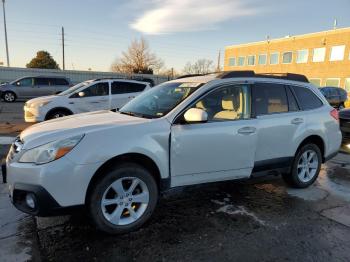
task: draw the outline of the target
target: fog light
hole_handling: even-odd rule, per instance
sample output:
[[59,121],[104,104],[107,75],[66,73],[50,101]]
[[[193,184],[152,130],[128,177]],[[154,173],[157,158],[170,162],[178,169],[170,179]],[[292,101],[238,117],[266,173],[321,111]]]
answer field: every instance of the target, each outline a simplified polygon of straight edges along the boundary
[[35,207],[35,196],[32,194],[27,194],[25,199],[27,206],[31,208],[32,209],[36,208]]

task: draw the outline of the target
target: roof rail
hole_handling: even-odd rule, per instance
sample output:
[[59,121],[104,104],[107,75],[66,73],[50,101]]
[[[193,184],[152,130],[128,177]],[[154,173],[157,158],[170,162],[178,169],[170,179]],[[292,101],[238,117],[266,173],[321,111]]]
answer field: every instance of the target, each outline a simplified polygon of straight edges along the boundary
[[216,77],[221,79],[230,78],[247,77],[266,78],[283,79],[288,80],[302,82],[309,83],[309,81],[305,75],[292,73],[256,73],[253,71],[227,71],[229,72],[224,72]]
[[185,75],[182,75],[176,78],[176,79],[180,79],[190,77],[203,76],[206,74],[189,74]]

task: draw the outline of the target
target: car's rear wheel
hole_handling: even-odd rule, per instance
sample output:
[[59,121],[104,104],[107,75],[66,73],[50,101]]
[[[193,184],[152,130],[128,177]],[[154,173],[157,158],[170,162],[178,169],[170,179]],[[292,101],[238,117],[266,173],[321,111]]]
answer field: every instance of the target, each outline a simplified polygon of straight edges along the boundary
[[88,197],[88,209],[93,222],[98,229],[110,234],[115,234],[124,233],[136,230],[148,220],[154,211],[158,197],[158,189],[155,180],[149,171],[142,167],[136,164],[129,163],[120,165],[107,173],[95,184]]
[[311,185],[317,178],[319,174],[321,166],[322,161],[322,157],[321,152],[318,146],[314,144],[306,144],[299,149],[296,154],[292,164],[291,171],[289,174],[283,174],[283,177],[287,184],[293,187],[300,188],[305,188]]
[[3,98],[5,102],[10,102],[8,103],[14,102],[16,101],[16,97],[15,93],[14,93],[10,91],[5,91],[3,95]]

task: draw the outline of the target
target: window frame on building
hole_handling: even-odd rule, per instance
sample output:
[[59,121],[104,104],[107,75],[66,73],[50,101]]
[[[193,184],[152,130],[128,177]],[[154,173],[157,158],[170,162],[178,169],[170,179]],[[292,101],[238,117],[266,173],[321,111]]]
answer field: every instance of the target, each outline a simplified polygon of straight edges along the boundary
[[[345,56],[345,52],[346,46],[344,45],[335,45],[337,46],[333,46],[330,48],[330,52],[329,61],[335,62],[338,61],[343,61]],[[336,54],[334,58],[331,57],[335,54],[332,53],[335,51],[335,48],[342,48],[341,52],[342,50],[341,58],[336,56]]]
[[[327,51],[326,47],[316,47],[318,48],[314,48],[313,51],[312,62],[317,63],[325,62],[326,55]],[[315,50],[324,50],[323,59],[321,60],[315,60]]]
[[[246,57],[244,56],[238,56],[237,66],[243,67],[244,65],[245,67],[246,62],[245,64]],[[243,63],[241,66],[240,62],[240,59],[243,59]]]
[[[336,87],[340,87],[340,83],[341,79],[336,77],[328,77],[330,78],[326,78],[325,85],[325,86]],[[338,85],[330,85],[326,83],[330,80],[337,80],[338,81]]]
[[[279,60],[280,52],[271,52],[269,56],[269,65],[278,65],[279,64]],[[276,55],[277,53],[277,63],[271,63],[271,57],[272,55]]]
[[[286,51],[282,53],[282,64],[289,64],[293,63],[293,51]],[[291,58],[290,62],[284,62],[284,55],[288,53],[291,53]]]
[[[255,66],[256,55],[248,55],[247,58],[247,66]],[[252,58],[253,56],[253,64],[249,64],[249,58]]]
[[[322,78],[310,78],[309,81],[310,83],[317,87],[321,87],[322,83]],[[319,80],[319,85],[315,85],[312,81],[315,80]]]
[[[228,66],[236,66],[236,57],[229,57],[228,60]],[[231,63],[232,59],[234,61],[233,64]]]
[[[264,54],[259,54],[258,57],[258,61],[257,65],[267,65],[267,53],[262,53]],[[265,57],[265,63],[260,63],[260,57],[263,56]]]
[[[344,85],[344,89],[348,92],[350,92],[350,78],[345,78]],[[348,87],[347,85],[348,82]]]
[[[297,52],[296,63],[299,64],[307,63],[309,59],[309,49],[299,49],[301,50],[297,50]],[[300,53],[304,51],[306,51],[306,61],[299,61]]]

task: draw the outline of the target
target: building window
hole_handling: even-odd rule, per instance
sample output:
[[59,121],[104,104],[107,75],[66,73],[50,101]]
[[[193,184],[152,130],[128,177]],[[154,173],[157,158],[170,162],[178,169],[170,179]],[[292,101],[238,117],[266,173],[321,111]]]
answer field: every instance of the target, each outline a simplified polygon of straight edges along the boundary
[[326,86],[335,87],[339,87],[340,85],[340,79],[338,78],[330,78],[326,80]]
[[260,54],[258,58],[258,64],[261,65],[266,65],[267,61],[267,55],[265,54]]
[[297,53],[297,61],[295,62],[300,63],[307,63],[308,59],[308,55],[309,53],[307,49],[303,50],[298,50]]
[[324,47],[322,48],[315,48],[313,51],[313,62],[323,62],[325,60],[326,48]]
[[350,78],[346,78],[348,79],[345,79],[345,90],[348,92],[350,92]]
[[345,45],[340,45],[342,46],[333,46],[331,49],[330,61],[342,61],[344,58],[345,49]]
[[255,56],[253,55],[251,55],[247,57],[247,65],[250,66],[254,66],[255,64]]
[[317,87],[320,87],[321,85],[321,79],[319,78],[312,78],[314,79],[309,79],[309,82]]
[[245,57],[244,56],[240,56],[239,58],[238,56],[238,66],[244,66],[245,64]]
[[288,64],[292,63],[293,53],[294,52],[288,51],[290,52],[285,52],[283,53],[282,62],[284,64]]
[[277,52],[275,53],[271,53],[270,56],[270,63],[271,65],[275,65],[279,63],[279,53]]
[[230,57],[229,60],[228,65],[231,66],[235,66],[236,65],[236,61],[235,57]]

